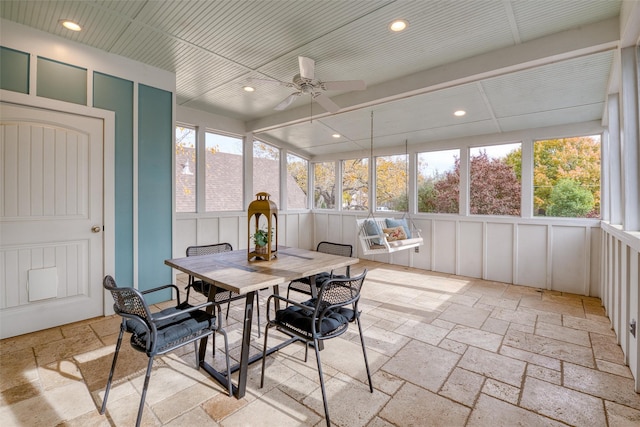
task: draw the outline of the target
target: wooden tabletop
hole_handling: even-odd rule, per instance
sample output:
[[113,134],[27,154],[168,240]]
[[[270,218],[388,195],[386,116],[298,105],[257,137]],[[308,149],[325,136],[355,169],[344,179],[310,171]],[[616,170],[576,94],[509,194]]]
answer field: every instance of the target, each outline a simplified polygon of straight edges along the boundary
[[285,283],[300,278],[309,276],[358,263],[360,259],[334,255],[292,247],[278,246],[277,258],[269,261],[257,260],[247,261],[247,249],[209,255],[195,256],[165,260],[166,265],[210,283],[214,283],[219,287],[241,294],[245,294],[265,288]]

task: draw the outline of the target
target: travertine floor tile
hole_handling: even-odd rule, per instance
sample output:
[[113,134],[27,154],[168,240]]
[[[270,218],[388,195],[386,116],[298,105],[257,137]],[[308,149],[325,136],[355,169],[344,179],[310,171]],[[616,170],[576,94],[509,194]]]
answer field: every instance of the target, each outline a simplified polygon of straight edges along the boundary
[[470,412],[469,408],[414,385],[407,382],[380,412],[380,417],[394,425],[401,426],[421,426],[426,424],[427,420],[437,420],[438,424],[444,426],[460,426],[464,425]]
[[640,394],[633,392],[633,380],[604,372],[569,363],[564,363],[564,377],[563,386],[571,388],[595,396],[640,410]]
[[284,427],[293,426],[313,425],[322,419],[320,416],[302,404],[283,393],[277,389],[273,389],[270,393],[268,398],[255,400],[249,404],[241,408],[221,421],[220,424],[225,427],[240,427],[253,426],[257,427],[280,426]]
[[[357,382],[344,375],[338,375],[325,382],[330,416],[332,425],[347,427],[365,426],[384,406],[389,401],[390,396],[376,389],[371,393],[368,385]],[[324,417],[321,389],[317,388],[313,393],[304,399],[303,403]]]
[[469,347],[457,366],[517,387],[520,387],[526,366],[524,362],[474,347]]
[[467,406],[472,407],[485,379],[482,375],[476,374],[472,372],[458,368],[456,368],[449,377],[441,389],[439,394]]
[[521,406],[551,418],[560,420],[571,425],[588,427],[605,425],[604,405],[601,399],[530,377],[528,377],[525,382],[522,393]]
[[595,367],[595,364],[591,348],[586,347],[553,339],[511,330],[506,333],[503,343],[504,345],[523,350],[536,354],[580,364],[587,367]]
[[472,412],[466,425],[468,427],[532,427],[536,426],[555,427],[566,427],[566,424],[555,421],[543,416],[510,404],[485,394],[481,394]]
[[[360,305],[374,392],[370,394],[357,327],[353,324],[343,336],[327,341],[321,355],[333,426],[395,427],[433,425],[448,427],[579,426],[640,427],[640,395],[633,391],[634,380],[599,299],[539,289],[466,278],[363,260],[352,269],[353,274],[370,269]],[[121,320],[117,315],[96,318],[0,341],[0,426],[132,426],[135,422],[147,357],[131,348],[128,334],[124,338],[105,416],[99,414]],[[142,424],[146,426],[326,426],[314,349],[310,347],[308,361],[304,361],[304,346],[296,342],[267,357],[265,386],[260,388],[261,363],[249,365],[247,391],[245,398],[228,397],[223,387],[195,366],[193,345],[155,359]],[[232,303],[228,319],[222,319],[229,336],[232,365],[239,359],[242,331],[243,301]],[[217,335],[215,357],[211,338],[207,345],[207,361],[220,370],[225,369],[222,337]],[[253,320],[251,354],[261,353],[263,341]],[[285,335],[272,329],[269,334],[270,345],[284,341]],[[186,283],[186,275],[178,275],[182,288]],[[260,303],[265,303],[268,291],[261,292]],[[152,306],[155,311],[173,302]],[[191,301],[205,301],[198,293]],[[262,330],[266,317],[262,308]],[[231,376],[237,382],[238,371]]]
[[487,318],[491,313],[490,311],[481,309],[467,307],[457,304],[453,304],[437,317],[439,319],[475,328],[480,328]]
[[432,391],[437,392],[451,372],[460,358],[458,354],[427,344],[416,341],[412,341],[400,351],[381,368],[391,374]]
[[457,326],[447,335],[447,339],[460,342],[472,346],[495,352],[497,351],[501,344],[503,336],[473,328],[462,326]]

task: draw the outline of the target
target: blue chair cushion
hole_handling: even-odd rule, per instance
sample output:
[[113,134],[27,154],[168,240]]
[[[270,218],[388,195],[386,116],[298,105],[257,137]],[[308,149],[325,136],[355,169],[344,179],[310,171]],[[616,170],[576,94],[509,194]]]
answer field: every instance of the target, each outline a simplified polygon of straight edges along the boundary
[[[174,345],[191,337],[197,336],[207,329],[211,329],[215,317],[206,313],[204,310],[196,310],[191,312],[180,314],[173,318],[163,320],[156,322],[157,334],[156,353]],[[131,343],[138,350],[145,351],[147,338],[147,330],[140,320],[127,319],[126,324],[127,330],[132,332]],[[154,319],[182,311],[177,307],[172,307],[153,314]]]
[[[290,327],[294,329],[303,331],[310,335],[312,331],[313,313],[315,302],[313,299],[303,303],[303,305],[309,306],[309,310],[296,306],[290,306],[285,309],[276,311],[276,320],[282,325]],[[321,335],[325,335],[347,324],[353,316],[353,311],[346,309],[339,309],[340,310],[332,310],[327,313],[323,319],[319,331]],[[342,311],[346,310],[346,314]],[[348,312],[352,312],[350,316]]]
[[399,227],[397,226],[402,226],[405,232],[406,236],[407,239],[411,238],[411,234],[410,229],[405,218],[401,219],[386,218],[385,221],[388,228]]

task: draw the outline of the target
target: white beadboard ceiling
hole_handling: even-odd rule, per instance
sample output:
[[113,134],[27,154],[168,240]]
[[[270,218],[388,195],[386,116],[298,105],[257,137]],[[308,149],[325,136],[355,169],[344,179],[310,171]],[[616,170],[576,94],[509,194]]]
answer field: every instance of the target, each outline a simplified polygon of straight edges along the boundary
[[[434,141],[602,119],[612,69],[619,46],[621,0],[338,0],[102,1],[0,1],[0,17],[176,73],[177,104],[239,119],[266,141],[284,143],[309,157],[369,149],[371,114],[374,110],[374,144],[378,147],[424,144]],[[289,81],[298,71],[298,55],[316,60],[316,76],[323,81],[361,79],[368,85],[365,91],[346,93],[335,91],[325,92],[342,110],[330,115],[307,96],[300,96],[286,111],[273,110],[293,89],[253,80],[256,91],[250,94],[241,89],[253,78]],[[386,26],[396,17],[410,22],[407,31],[392,34]],[[61,18],[76,20],[85,29],[79,33],[70,32],[58,25]],[[466,117],[453,117],[453,111],[466,109]]]

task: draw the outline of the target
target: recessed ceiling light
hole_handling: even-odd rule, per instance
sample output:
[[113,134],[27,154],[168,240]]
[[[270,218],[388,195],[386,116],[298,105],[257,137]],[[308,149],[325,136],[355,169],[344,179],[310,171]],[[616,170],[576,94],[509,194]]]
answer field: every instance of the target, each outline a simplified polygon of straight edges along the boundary
[[408,27],[408,23],[406,20],[402,19],[398,19],[393,21],[389,24],[389,29],[394,32],[400,32],[404,30]]
[[462,110],[458,110],[454,112],[454,115],[458,117],[462,117],[462,116],[466,115],[466,111]]
[[61,25],[68,29],[72,31],[76,31],[77,32],[82,30],[82,27],[74,21],[64,19],[59,21]]
[[340,134],[336,133],[332,134],[332,137],[335,138],[340,138],[341,136]]
[[247,92],[254,92],[255,90],[255,88],[250,86],[244,86],[243,89]]

